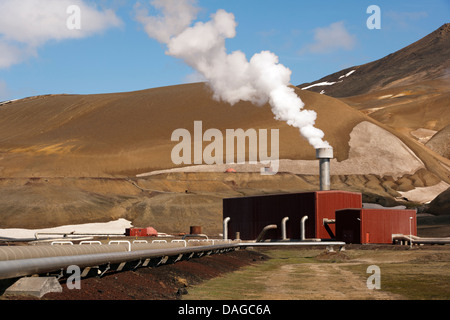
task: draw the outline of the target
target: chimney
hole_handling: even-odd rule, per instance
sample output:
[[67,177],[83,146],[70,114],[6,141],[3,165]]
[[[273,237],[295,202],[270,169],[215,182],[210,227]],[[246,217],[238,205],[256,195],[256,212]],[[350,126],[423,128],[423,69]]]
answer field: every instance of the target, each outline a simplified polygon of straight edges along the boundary
[[333,157],[333,148],[329,147],[325,148],[320,148],[316,149],[316,158],[319,159],[320,163],[320,190],[324,191],[326,190],[330,190],[330,161]]

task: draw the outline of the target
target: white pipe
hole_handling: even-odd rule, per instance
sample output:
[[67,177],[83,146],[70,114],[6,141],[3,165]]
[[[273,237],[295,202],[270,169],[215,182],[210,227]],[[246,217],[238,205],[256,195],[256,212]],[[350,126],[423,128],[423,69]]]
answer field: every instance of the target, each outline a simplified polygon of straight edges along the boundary
[[398,240],[403,241],[401,240],[407,241],[412,245],[413,243],[420,244],[450,244],[450,237],[434,238],[430,238],[420,237],[412,235],[394,234],[392,236],[393,241]]
[[277,225],[273,224],[271,225],[269,225],[265,226],[255,241],[257,242],[261,242],[262,241],[264,237],[267,232],[268,231],[272,229],[276,229],[277,227]]
[[320,159],[320,190],[325,191],[327,191],[331,189],[330,176],[330,160],[328,159]]
[[[409,235],[411,239],[412,233],[412,228],[411,226],[413,217],[410,217],[409,220]],[[413,243],[410,239],[410,248],[412,248],[412,243]]]
[[308,216],[303,216],[303,218],[301,220],[301,240],[305,240],[306,236],[305,238],[305,222],[308,218]]
[[340,246],[345,246],[346,242],[334,241],[329,241],[323,242],[317,241],[311,240],[313,241],[308,241],[286,242],[276,242],[278,241],[270,242],[250,242],[252,241],[241,242],[239,245],[242,247],[265,246],[331,246],[335,245]]
[[223,239],[226,240],[228,239],[228,222],[229,222],[231,218],[230,217],[226,217],[223,222]]
[[282,240],[286,240],[287,239],[286,230],[286,223],[289,219],[289,217],[284,217],[282,220]]
[[183,241],[186,237],[205,237],[207,241],[209,239],[207,235],[205,234],[187,234],[182,237]]

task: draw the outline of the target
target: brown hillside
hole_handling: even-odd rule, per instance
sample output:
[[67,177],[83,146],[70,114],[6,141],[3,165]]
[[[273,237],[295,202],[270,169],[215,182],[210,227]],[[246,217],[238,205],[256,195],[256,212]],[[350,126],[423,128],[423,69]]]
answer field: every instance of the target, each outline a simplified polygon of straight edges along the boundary
[[[379,60],[362,65],[349,68],[330,75],[308,84],[302,84],[297,87],[304,88],[316,83],[327,82],[337,82],[330,86],[317,86],[307,89],[311,91],[320,92],[325,89],[325,94],[335,97],[348,97],[372,92],[378,90],[413,84],[424,81],[442,78],[448,78],[450,65],[450,26],[449,22],[432,33],[412,44]],[[340,78],[353,70],[357,70],[347,78]]]
[[[74,177],[132,175],[153,170],[174,168],[170,152],[178,142],[171,142],[172,131],[179,128],[185,128],[193,134],[194,121],[203,121],[203,132],[210,127],[220,129],[225,137],[225,129],[275,128],[280,130],[280,159],[315,159],[315,151],[300,135],[298,130],[276,120],[268,105],[261,108],[242,102],[234,106],[214,101],[204,83],[193,84],[153,89],[136,92],[98,95],[66,95],[44,96],[26,99],[0,107],[0,175],[4,177],[44,177],[67,176]],[[308,92],[299,92],[307,107],[318,112],[317,126],[326,133],[326,139],[336,147],[335,156],[341,160],[347,158],[349,134],[356,124],[368,118],[338,100]]]
[[[450,98],[450,79],[449,75],[450,65],[450,24],[445,24],[432,33],[407,47],[374,62],[340,71],[309,84],[300,85],[299,88],[304,88],[313,84],[324,82],[336,82],[330,86],[314,86],[305,91],[315,91],[329,96],[340,97],[341,101],[356,109],[399,134],[404,142],[408,141],[408,146],[413,149],[416,144],[424,145],[438,132],[450,124],[449,102]],[[444,146],[448,144],[448,137],[444,134],[440,134],[434,141],[428,144],[428,152],[419,147],[413,152],[419,152],[427,157],[429,152],[434,153],[437,157],[445,155]],[[426,166],[431,170],[440,166],[432,160]],[[449,176],[447,167],[446,172],[440,172],[446,176]],[[347,74],[355,69],[351,75]]]
[[450,78],[448,79],[435,80],[420,82],[415,84],[388,89],[381,90],[365,94],[346,98],[342,98],[342,101],[359,110],[374,119],[393,128],[402,133],[410,137],[414,138],[413,131],[421,129],[431,130],[436,132],[441,130],[450,123],[450,113],[448,112],[450,97]]

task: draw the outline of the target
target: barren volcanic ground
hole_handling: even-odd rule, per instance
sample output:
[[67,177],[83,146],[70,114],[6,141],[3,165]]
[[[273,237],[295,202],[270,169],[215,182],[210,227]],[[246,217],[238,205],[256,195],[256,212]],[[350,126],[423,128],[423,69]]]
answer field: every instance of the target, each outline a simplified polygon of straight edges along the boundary
[[[30,98],[0,106],[0,184],[2,191],[0,198],[0,224],[5,228],[44,228],[67,224],[102,222],[125,218],[133,222],[135,226],[153,226],[160,232],[187,232],[190,225],[202,225],[205,232],[216,234],[221,232],[222,198],[255,194],[318,190],[318,164],[315,158],[315,151],[300,135],[296,129],[274,119],[269,106],[259,108],[243,102],[232,107],[213,100],[206,84],[198,83],[128,93],[81,96],[58,95]],[[388,206],[417,202],[414,195],[405,197],[403,193],[425,188],[421,194],[431,193],[424,200],[429,201],[447,188],[450,181],[448,174],[449,160],[438,155],[415,140],[334,98],[296,89],[307,107],[318,112],[317,126],[325,132],[325,137],[335,149],[335,158],[332,163],[332,188],[364,192],[365,201]],[[203,121],[203,128],[232,129],[262,128],[279,130],[280,165],[278,175],[264,176],[259,173],[261,165],[219,165],[176,167],[171,160],[171,151],[178,141],[171,141],[171,133],[178,128],[185,128],[192,132],[195,120]],[[234,167],[238,173],[223,173],[227,167]]]
[[[222,232],[222,198],[258,194],[317,190],[319,171],[314,149],[300,135],[297,129],[275,119],[269,105],[258,107],[244,101],[233,106],[214,100],[212,93],[204,82],[123,93],[90,95],[55,95],[39,96],[0,104],[0,225],[4,228],[47,228],[61,225],[109,221],[124,217],[137,226],[152,226],[162,232],[187,232],[190,225],[201,225],[206,233],[215,234]],[[316,126],[324,131],[326,140],[333,146],[335,159],[331,162],[332,188],[362,192],[366,202],[389,206],[421,207],[420,211],[440,215],[450,214],[444,205],[424,206],[450,187],[450,161],[445,154],[448,138],[445,129],[450,123],[448,108],[450,94],[447,77],[449,28],[445,25],[420,41],[381,60],[358,68],[351,74],[345,70],[325,79],[342,79],[330,92],[336,97],[295,88],[306,108],[317,112]],[[194,121],[202,121],[202,134],[208,129],[218,129],[222,134],[224,164],[227,152],[235,156],[238,149],[226,150],[226,129],[254,129],[260,134],[259,129],[279,130],[279,164],[276,175],[260,175],[260,169],[266,165],[248,163],[249,148],[246,144],[246,163],[209,165],[173,164],[171,153],[179,141],[172,141],[172,133],[178,129],[187,129],[194,144]],[[209,146],[210,141],[203,141],[202,150]],[[237,173],[224,173],[231,166]],[[449,202],[441,198],[439,204]],[[273,150],[269,142],[266,149]]]

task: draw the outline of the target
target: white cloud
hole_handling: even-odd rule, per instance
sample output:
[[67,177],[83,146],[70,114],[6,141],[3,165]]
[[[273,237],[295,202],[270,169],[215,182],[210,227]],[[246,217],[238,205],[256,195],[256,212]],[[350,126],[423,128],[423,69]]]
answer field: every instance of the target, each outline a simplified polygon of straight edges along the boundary
[[12,45],[5,41],[2,41],[0,37],[0,69],[9,67],[10,66],[21,62],[27,57],[34,55],[35,51],[31,47],[27,47]]
[[304,50],[311,53],[328,53],[343,49],[346,50],[352,50],[356,43],[356,37],[348,32],[345,27],[344,22],[336,22],[327,27],[319,28],[315,29],[314,36],[315,42],[309,45]]
[[[269,103],[275,118],[299,129],[300,133],[315,148],[329,146],[327,142],[322,140],[324,132],[314,127],[317,115],[314,111],[302,109],[305,105],[290,85],[291,70],[279,63],[279,57],[269,51],[263,51],[254,55],[249,61],[244,53],[238,50],[228,53],[225,40],[235,38],[237,23],[234,15],[222,9],[211,15],[211,19],[206,22],[193,22],[197,8],[193,6],[194,0],[167,0],[163,2],[155,0],[151,3],[163,12],[158,16],[147,16],[147,12],[138,12],[139,16],[138,20],[143,24],[149,36],[167,45],[166,54],[182,60],[206,80],[213,91],[213,98],[233,105],[241,101],[248,101],[260,106]],[[195,79],[196,75],[192,74],[190,79]]]
[[[121,26],[122,22],[112,10],[100,10],[82,0],[2,0],[0,3],[0,68],[4,68],[19,63],[28,58],[36,54],[38,48],[44,45],[49,41],[81,38],[90,36],[112,27],[117,27]],[[76,5],[80,7],[81,29],[77,30],[70,30],[67,26],[67,21],[70,16],[67,12],[67,8],[72,5]]]
[[196,17],[199,10],[196,6],[196,0],[153,0],[151,3],[153,7],[161,11],[161,15],[157,16],[149,16],[148,8],[138,2],[135,6],[136,20],[144,26],[145,30],[149,36],[163,43],[167,43],[171,37],[180,33],[189,26]]

